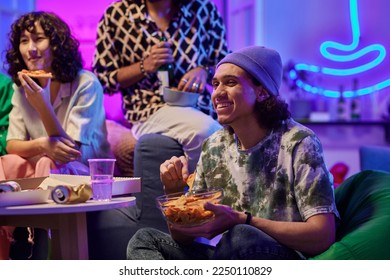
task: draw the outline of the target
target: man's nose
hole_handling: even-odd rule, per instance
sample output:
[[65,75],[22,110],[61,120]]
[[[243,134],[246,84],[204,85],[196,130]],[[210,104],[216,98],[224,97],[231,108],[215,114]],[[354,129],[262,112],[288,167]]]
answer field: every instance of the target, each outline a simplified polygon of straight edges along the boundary
[[225,92],[224,88],[220,85],[219,86],[213,89],[212,94],[213,97],[217,98],[223,95]]

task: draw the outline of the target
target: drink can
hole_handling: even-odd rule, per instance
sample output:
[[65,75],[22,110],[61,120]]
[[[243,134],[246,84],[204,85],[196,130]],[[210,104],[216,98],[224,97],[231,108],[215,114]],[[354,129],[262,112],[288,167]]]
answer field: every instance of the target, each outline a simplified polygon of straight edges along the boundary
[[9,181],[1,183],[0,184],[0,193],[7,192],[16,192],[21,191],[21,187],[20,186],[17,182],[13,181]]
[[56,186],[53,190],[52,189],[51,196],[53,201],[59,204],[67,204],[80,203],[85,202],[91,198],[92,194],[92,189],[90,185],[88,184],[81,184],[77,186],[61,185]]

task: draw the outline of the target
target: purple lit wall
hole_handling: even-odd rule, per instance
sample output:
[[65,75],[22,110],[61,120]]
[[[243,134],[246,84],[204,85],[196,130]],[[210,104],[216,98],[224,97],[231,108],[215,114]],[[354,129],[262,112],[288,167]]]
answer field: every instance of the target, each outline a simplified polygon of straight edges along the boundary
[[[36,10],[42,10],[54,12],[67,22],[71,28],[73,33],[80,42],[80,48],[85,63],[84,68],[89,69],[91,68],[94,50],[98,22],[106,9],[110,3],[115,2],[112,0],[77,0],[57,1],[54,5],[52,0],[36,0]],[[111,105],[105,107],[111,109],[107,111],[107,118],[117,120],[123,121],[123,115],[121,109],[121,94],[116,94],[112,96],[105,95],[105,103]],[[215,1],[217,7],[222,6],[221,1]]]
[[42,10],[54,12],[66,21],[70,26],[73,33],[80,42],[80,48],[82,52],[85,63],[85,68],[90,69],[92,61],[98,21],[103,14],[105,9],[113,0],[85,0],[77,1],[73,0],[63,1],[56,1],[55,6],[52,0],[36,0],[36,10]]
[[[55,6],[52,0],[36,0],[36,10],[42,10],[54,12],[65,20],[69,24],[72,29],[72,31],[76,36],[80,42],[81,49],[85,63],[85,68],[89,69],[91,66],[96,35],[97,25],[106,8],[107,8],[109,4],[116,1],[110,0],[80,0],[56,1]],[[221,6],[221,1],[215,1],[217,6]]]

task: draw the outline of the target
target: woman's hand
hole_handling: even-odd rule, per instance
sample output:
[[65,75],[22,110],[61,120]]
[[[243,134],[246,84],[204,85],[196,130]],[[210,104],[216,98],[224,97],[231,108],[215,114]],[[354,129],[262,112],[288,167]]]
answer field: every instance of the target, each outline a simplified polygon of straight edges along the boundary
[[81,155],[80,151],[78,151],[78,145],[70,140],[63,137],[49,137],[47,138],[42,138],[43,143],[43,147],[44,153],[56,163],[65,164],[69,162],[77,160]]
[[206,203],[204,207],[207,210],[214,211],[215,217],[211,221],[199,226],[191,227],[187,227],[171,225],[170,229],[172,237],[178,242],[187,242],[197,237],[204,237],[208,239],[211,239],[229,229],[235,225],[240,223],[240,213],[225,205],[219,204]]
[[204,68],[200,67],[196,67],[185,74],[180,81],[178,85],[178,89],[181,91],[194,92],[201,93],[205,90],[207,81],[208,74],[206,70]]
[[167,160],[160,165],[160,178],[164,186],[166,193],[171,193],[183,191],[185,185],[189,175],[187,158],[183,156],[179,157],[173,156],[171,159]]
[[51,106],[50,97],[50,82],[51,82],[50,78],[39,78],[39,80],[42,85],[42,87],[35,82],[32,78],[25,74],[19,71],[18,76],[25,93],[26,98],[33,108],[39,112],[46,107]]

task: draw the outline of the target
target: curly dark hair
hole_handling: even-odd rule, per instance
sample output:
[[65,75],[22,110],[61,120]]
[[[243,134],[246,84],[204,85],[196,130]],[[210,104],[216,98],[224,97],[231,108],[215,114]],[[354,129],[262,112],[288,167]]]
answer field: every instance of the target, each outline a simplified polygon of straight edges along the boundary
[[10,33],[8,35],[10,44],[6,52],[6,62],[9,66],[8,69],[8,73],[16,84],[20,87],[20,82],[18,78],[17,73],[27,67],[23,60],[22,56],[19,50],[20,40],[22,32],[26,30],[31,33],[35,33],[36,31],[35,23],[40,23],[45,35],[49,38],[50,46],[53,56],[52,69],[55,79],[63,83],[70,82],[74,80],[83,66],[83,62],[81,54],[79,50],[79,41],[72,35],[69,27],[63,20],[53,13],[39,11],[37,12],[31,12],[23,15],[12,24]]
[[[257,119],[261,126],[267,129],[271,130],[280,126],[282,123],[284,121],[291,117],[291,114],[288,108],[288,104],[277,95],[270,94],[270,96],[265,100],[261,102],[256,102],[255,107],[255,111],[257,115]],[[255,85],[261,85],[253,76],[252,80]]]
[[291,117],[291,113],[288,109],[288,104],[278,96],[271,95],[269,98],[261,102],[256,102],[255,107],[255,111],[257,114],[257,118],[262,127],[269,129],[277,128],[281,125],[283,121]]

